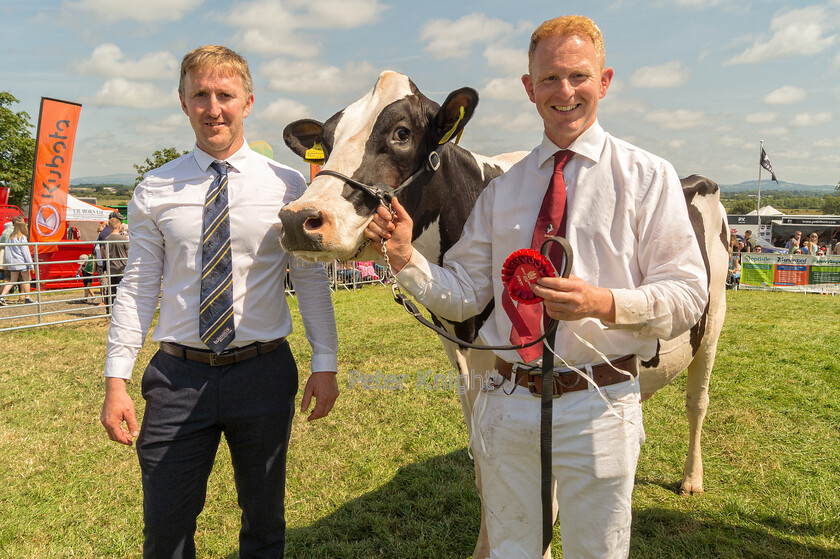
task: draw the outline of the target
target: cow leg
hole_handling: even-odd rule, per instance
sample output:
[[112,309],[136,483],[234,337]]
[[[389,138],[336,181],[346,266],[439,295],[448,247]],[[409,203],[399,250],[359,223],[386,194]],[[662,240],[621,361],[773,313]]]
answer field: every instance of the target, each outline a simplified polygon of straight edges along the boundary
[[714,360],[714,354],[716,343],[712,343],[711,348],[703,346],[687,369],[686,406],[686,412],[689,425],[689,444],[680,491],[681,495],[699,494],[703,493],[703,470],[701,448],[701,441],[702,427],[709,404],[708,387]]
[[[477,396],[484,386],[487,371],[494,369],[495,355],[491,351],[463,350],[445,339],[441,338],[448,357],[453,366],[457,368],[461,377],[463,390],[458,390],[470,444],[473,439],[472,413]],[[487,559],[489,555],[489,541],[487,535],[484,508],[482,503],[479,534],[473,556],[474,559]],[[482,492],[480,468],[477,461],[473,460],[475,471],[475,481],[478,494],[481,499]]]
[[679,494],[686,495],[703,493],[703,470],[701,450],[701,437],[703,424],[709,403],[708,393],[711,375],[714,364],[719,336],[722,329],[726,305],[723,289],[719,282],[713,286],[711,297],[714,309],[709,315],[705,336],[697,353],[687,369],[686,409],[689,425],[689,448],[686,460],[683,479]]

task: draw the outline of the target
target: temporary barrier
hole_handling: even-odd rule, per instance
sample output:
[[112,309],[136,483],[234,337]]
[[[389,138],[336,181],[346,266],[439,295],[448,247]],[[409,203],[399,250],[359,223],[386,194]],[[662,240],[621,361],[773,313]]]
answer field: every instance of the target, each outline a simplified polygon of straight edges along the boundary
[[[60,242],[61,251],[43,251],[43,245],[57,243],[27,243],[33,256],[34,271],[31,275],[31,303],[18,303],[24,298],[20,291],[24,281],[6,282],[0,281],[0,287],[12,282],[13,290],[5,298],[7,304],[0,307],[0,332],[110,317],[111,310],[104,292],[109,284],[111,263],[106,257],[101,267],[95,274],[89,287],[93,292],[93,297],[85,295],[82,278],[76,275],[82,262],[78,257],[82,254],[88,254],[92,245],[90,241],[65,241]],[[354,291],[367,284],[385,284],[394,280],[386,269],[371,262],[334,262],[327,265],[331,290],[335,291],[341,288]],[[294,288],[288,276],[285,287],[287,294],[294,296]],[[103,245],[121,241],[98,241]],[[8,244],[0,244],[2,248]]]
[[[19,276],[15,282],[0,282],[4,286],[11,283],[12,291],[4,297],[6,305],[0,307],[0,332],[96,319],[110,316],[111,311],[105,291],[110,281],[112,261],[106,255],[100,268],[96,269],[89,286],[92,293],[86,297],[82,279],[76,275],[82,263],[78,256],[88,250],[91,243],[84,241],[61,241],[62,252],[43,250],[46,245],[56,245],[56,243],[27,243],[33,256],[34,269],[31,273],[29,297],[33,302],[17,302],[24,300],[23,287],[25,283]],[[101,245],[122,241],[101,241]],[[65,259],[70,253],[75,256],[69,260]],[[9,245],[0,243],[0,247]]]
[[740,289],[772,289],[796,291],[840,294],[840,256],[811,256],[775,254],[741,253],[741,268]]

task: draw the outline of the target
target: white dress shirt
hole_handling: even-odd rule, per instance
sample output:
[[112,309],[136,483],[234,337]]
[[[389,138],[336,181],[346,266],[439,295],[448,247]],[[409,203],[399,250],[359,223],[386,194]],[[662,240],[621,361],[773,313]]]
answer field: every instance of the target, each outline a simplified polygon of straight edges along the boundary
[[[208,349],[199,339],[199,306],[202,224],[205,195],[217,174],[209,167],[215,159],[197,147],[192,152],[149,172],[135,190],[127,210],[131,236],[127,265],[118,292],[108,336],[105,376],[130,378],[137,354],[144,341],[160,298],[160,316],[151,340],[173,342],[197,348]],[[306,183],[300,173],[252,151],[246,142],[229,160],[229,194],[235,336],[230,348],[276,339],[291,334],[292,324],[284,288],[287,266],[296,292],[307,336],[313,352],[312,371],[337,371],[337,336],[327,274],[323,265],[303,262],[280,248],[278,211],[305,191]]]
[[[655,354],[658,338],[672,338],[691,328],[699,319],[707,303],[707,273],[689,220],[687,207],[676,172],[670,163],[606,133],[597,121],[568,148],[576,153],[563,170],[567,188],[567,239],[574,250],[572,273],[593,285],[612,289],[616,307],[616,323],[609,324],[590,318],[559,324],[554,350],[572,366],[596,363],[604,360],[583,339],[610,359],[633,353],[647,360]],[[465,226],[462,238],[444,255],[444,269],[430,263],[415,250],[410,261],[396,276],[399,283],[435,314],[457,322],[476,315],[494,298],[496,307],[478,334],[482,342],[492,345],[510,345],[511,321],[502,306],[502,265],[512,252],[529,247],[540,206],[553,172],[553,155],[559,148],[544,136],[542,143],[508,171],[491,182],[481,194]],[[496,352],[509,363],[522,362],[516,350]]]

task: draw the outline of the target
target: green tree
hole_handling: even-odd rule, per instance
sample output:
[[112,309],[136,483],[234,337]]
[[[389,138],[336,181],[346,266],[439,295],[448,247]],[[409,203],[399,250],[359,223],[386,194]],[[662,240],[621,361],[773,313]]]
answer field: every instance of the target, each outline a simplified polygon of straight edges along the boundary
[[145,173],[159,167],[168,162],[188,153],[188,151],[180,151],[173,147],[158,149],[149,157],[146,158],[144,163],[140,165],[133,165],[138,174],[135,180],[135,186],[141,182]]
[[737,198],[739,199],[729,200],[725,205],[728,214],[735,215],[744,215],[756,209],[756,202],[753,200],[745,198]]
[[0,186],[10,186],[9,204],[23,206],[27,203],[31,189],[35,152],[35,141],[29,129],[33,128],[28,114],[24,111],[14,112],[10,107],[20,101],[7,91],[0,91]]
[[832,195],[827,195],[823,198],[822,207],[822,213],[828,215],[840,215],[840,179],[835,188],[836,194]]

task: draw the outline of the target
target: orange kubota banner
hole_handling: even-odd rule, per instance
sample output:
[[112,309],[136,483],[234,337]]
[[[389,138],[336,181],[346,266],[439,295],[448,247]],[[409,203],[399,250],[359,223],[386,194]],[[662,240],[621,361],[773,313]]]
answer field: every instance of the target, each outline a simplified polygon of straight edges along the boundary
[[[77,126],[81,109],[81,104],[42,97],[39,117],[30,211],[30,241],[35,242],[57,242],[65,237],[66,204],[69,191],[69,178]],[[55,245],[38,247],[40,253],[56,251],[58,247]]]

